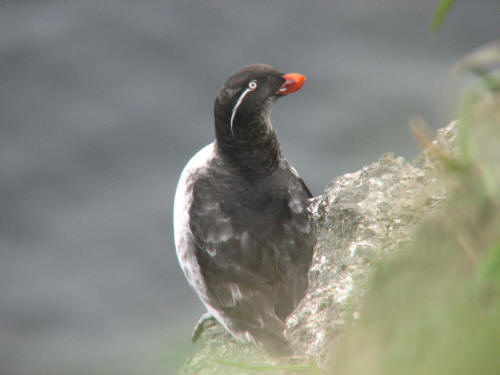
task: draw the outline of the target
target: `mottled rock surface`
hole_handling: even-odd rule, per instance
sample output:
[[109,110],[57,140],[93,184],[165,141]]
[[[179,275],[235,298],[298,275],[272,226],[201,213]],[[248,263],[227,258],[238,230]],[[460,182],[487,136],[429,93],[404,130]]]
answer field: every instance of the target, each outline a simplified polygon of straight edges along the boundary
[[[371,266],[377,259],[393,252],[409,241],[417,226],[423,219],[437,213],[446,195],[445,184],[439,171],[440,163],[428,152],[424,151],[411,163],[392,154],[383,155],[378,161],[354,173],[344,175],[333,180],[322,195],[311,200],[310,207],[311,217],[317,231],[318,240],[309,276],[309,287],[307,295],[287,321],[286,335],[298,356],[314,358],[321,365],[327,361],[342,333],[345,322],[358,317],[364,282],[369,277]],[[178,374],[245,374],[253,371],[221,363],[219,359],[248,364],[278,364],[279,360],[271,358],[261,349],[250,344],[238,343],[219,325],[213,321],[206,321],[197,353],[186,360]],[[455,153],[456,124],[452,123],[447,127],[438,131],[433,145],[445,153]]]

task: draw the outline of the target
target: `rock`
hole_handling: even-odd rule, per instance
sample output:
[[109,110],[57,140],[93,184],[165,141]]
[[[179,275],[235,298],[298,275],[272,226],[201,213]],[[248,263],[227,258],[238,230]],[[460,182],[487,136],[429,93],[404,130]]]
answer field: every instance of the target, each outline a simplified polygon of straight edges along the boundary
[[[311,200],[309,210],[317,232],[318,240],[309,274],[309,288],[305,297],[288,319],[285,333],[298,357],[313,357],[321,365],[327,362],[341,335],[346,321],[359,318],[363,285],[369,276],[372,264],[379,258],[395,252],[410,240],[417,226],[422,220],[438,213],[446,195],[445,184],[439,172],[440,164],[433,153],[424,150],[412,163],[392,154],[383,155],[378,161],[355,172],[334,179],[322,195]],[[250,344],[236,342],[222,327],[212,320],[205,324],[198,351],[186,361],[178,374],[237,374],[250,372],[234,365],[234,363],[278,365],[280,360],[268,356],[262,349]],[[441,150],[440,154],[453,155],[458,125],[454,122],[447,127],[438,131],[432,147]],[[219,359],[234,362],[221,363]]]

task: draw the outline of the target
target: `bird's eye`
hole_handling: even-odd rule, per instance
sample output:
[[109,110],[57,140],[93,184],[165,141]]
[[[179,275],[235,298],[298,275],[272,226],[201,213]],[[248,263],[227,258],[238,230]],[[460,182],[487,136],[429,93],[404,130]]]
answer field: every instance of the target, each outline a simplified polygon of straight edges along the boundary
[[255,90],[257,87],[257,83],[254,81],[250,81],[248,85],[248,88],[251,90]]

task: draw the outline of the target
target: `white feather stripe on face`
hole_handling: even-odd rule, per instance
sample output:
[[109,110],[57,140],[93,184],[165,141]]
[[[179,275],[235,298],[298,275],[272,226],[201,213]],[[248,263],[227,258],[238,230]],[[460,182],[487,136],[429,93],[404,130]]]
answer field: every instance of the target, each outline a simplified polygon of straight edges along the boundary
[[233,124],[235,116],[237,112],[238,108],[241,104],[246,95],[251,91],[254,91],[250,88],[247,88],[240,96],[237,101],[232,111],[231,119],[230,124],[231,129],[231,133],[234,134],[233,128]]
[[233,127],[234,119],[238,109],[246,95],[251,91],[254,91],[257,87],[258,86],[256,81],[255,80],[251,80],[248,84],[248,86],[246,90],[241,94],[236,103],[232,111],[231,120],[230,122],[231,132],[234,135]]

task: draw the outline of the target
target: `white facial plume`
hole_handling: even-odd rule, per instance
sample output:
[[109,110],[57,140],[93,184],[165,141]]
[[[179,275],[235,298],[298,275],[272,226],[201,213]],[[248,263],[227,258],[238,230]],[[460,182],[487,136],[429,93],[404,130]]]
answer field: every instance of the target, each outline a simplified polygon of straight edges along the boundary
[[231,133],[234,134],[233,127],[234,119],[238,109],[246,95],[250,92],[255,90],[257,87],[257,81],[253,80],[249,82],[248,86],[243,92],[238,99],[232,111],[231,119],[230,121]]

